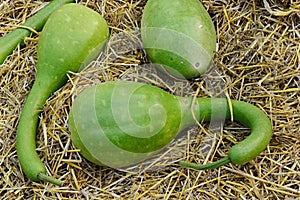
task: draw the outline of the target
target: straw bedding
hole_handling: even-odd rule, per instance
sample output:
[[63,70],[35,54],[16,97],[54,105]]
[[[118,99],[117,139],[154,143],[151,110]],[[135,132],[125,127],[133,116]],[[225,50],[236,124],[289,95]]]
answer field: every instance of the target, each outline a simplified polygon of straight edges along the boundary
[[[146,0],[115,1],[111,0],[87,0],[77,2],[93,9],[102,14],[109,24],[112,37],[103,53],[80,73],[70,73],[68,83],[50,97],[46,103],[40,118],[37,137],[37,150],[50,175],[61,179],[64,183],[62,187],[41,183],[34,183],[23,176],[17,157],[15,148],[16,128],[23,104],[34,81],[37,62],[37,54],[38,34],[26,38],[24,47],[18,47],[0,69],[0,199],[139,199],[143,200],[160,199],[300,199],[300,46],[300,2],[295,0],[233,1],[205,0],[201,1],[209,12],[216,26],[218,47],[212,67],[209,72],[195,80],[189,81],[175,79],[160,75],[153,66],[149,65],[139,38],[139,31],[141,16]],[[186,159],[199,164],[219,159],[225,156],[231,146],[244,138],[250,132],[247,128],[235,123],[227,122],[223,128],[218,124],[207,123],[195,125],[184,132],[180,138],[174,142],[157,162],[151,161],[146,165],[153,163],[148,170],[143,170],[145,166],[138,166],[132,170],[123,171],[96,166],[81,157],[78,150],[72,145],[67,123],[70,107],[76,95],[85,88],[110,80],[128,80],[144,82],[160,87],[176,95],[229,97],[251,103],[259,107],[271,118],[273,126],[273,137],[267,149],[249,163],[242,165],[227,165],[214,170],[198,171],[180,168],[177,164],[178,159]],[[0,37],[16,28],[46,3],[45,1],[11,0],[0,1]]]

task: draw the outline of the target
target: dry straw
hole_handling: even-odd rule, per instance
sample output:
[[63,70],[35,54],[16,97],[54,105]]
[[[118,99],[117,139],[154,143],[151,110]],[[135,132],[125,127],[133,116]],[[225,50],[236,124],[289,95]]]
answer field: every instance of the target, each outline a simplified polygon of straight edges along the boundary
[[[0,72],[0,196],[2,200],[15,199],[139,199],[143,200],[162,199],[300,199],[300,193],[300,50],[300,4],[298,0],[229,1],[207,0],[202,1],[212,17],[217,31],[218,49],[214,59],[214,65],[210,72],[199,79],[189,82],[161,77],[152,66],[143,64],[148,62],[141,45],[138,31],[145,0],[106,0],[77,1],[102,14],[109,24],[112,38],[103,54],[82,72],[70,75],[69,82],[52,96],[47,102],[41,116],[37,139],[37,149],[50,174],[61,179],[64,183],[62,187],[41,183],[33,183],[23,176],[18,161],[15,148],[16,128],[22,107],[34,80],[37,62],[36,53],[38,41],[38,34],[25,39],[25,46],[17,48],[1,67]],[[155,85],[177,95],[206,96],[222,96],[250,102],[265,111],[271,119],[274,128],[272,141],[266,150],[255,159],[244,165],[228,165],[218,169],[199,172],[178,167],[176,163],[181,157],[200,164],[224,157],[231,145],[243,139],[249,130],[238,124],[227,123],[224,129],[210,124],[202,124],[200,128],[196,125],[185,132],[183,138],[165,152],[163,159],[153,164],[147,172],[136,168],[136,173],[129,171],[122,171],[96,166],[85,160],[72,145],[67,123],[70,106],[76,95],[85,88],[104,81],[122,79],[140,81]],[[0,32],[1,36],[16,28],[47,3],[40,1],[18,0],[3,0],[0,4]]]

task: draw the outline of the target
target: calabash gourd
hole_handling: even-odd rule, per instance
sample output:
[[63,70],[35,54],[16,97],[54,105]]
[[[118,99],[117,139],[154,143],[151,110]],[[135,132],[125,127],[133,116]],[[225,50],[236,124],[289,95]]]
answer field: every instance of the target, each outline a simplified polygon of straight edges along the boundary
[[177,77],[190,79],[199,77],[199,75],[203,73],[209,68],[216,49],[216,35],[214,26],[211,18],[199,0],[148,0],[143,12],[141,24],[141,29],[142,41],[148,57],[152,63],[156,63],[159,68],[162,68],[172,75]]
[[[179,132],[195,123],[192,111],[200,122],[205,121],[230,119],[230,111],[227,99],[221,98],[198,98],[194,106],[191,97],[181,97],[172,95],[157,87],[141,83],[125,81],[110,81],[94,86],[88,88],[78,95],[74,101],[69,116],[69,129],[71,133],[71,138],[74,145],[81,150],[80,153],[87,159],[95,164],[107,166],[119,169],[129,167],[145,160],[160,151],[172,141]],[[270,121],[263,111],[252,105],[245,102],[232,100],[233,116],[235,120],[250,127],[252,133],[245,139],[231,148],[227,157],[208,166],[203,166],[197,169],[213,168],[231,162],[235,164],[241,164],[249,161],[255,157],[266,148],[270,140],[272,133],[272,129]],[[188,163],[181,162],[181,165],[189,167],[195,167]]]
[[46,170],[44,165],[40,160],[36,150],[36,131],[38,123],[39,113],[43,110],[43,106],[46,100],[60,87],[67,81],[67,74],[70,72],[76,72],[89,63],[93,58],[99,54],[109,36],[109,31],[106,21],[96,12],[82,5],[76,4],[67,4],[58,9],[50,16],[43,29],[40,37],[37,51],[38,61],[36,79],[33,85],[22,111],[18,126],[17,135],[17,153],[22,168],[27,177],[34,181],[44,180],[59,185],[60,181],[46,175]]
[[0,38],[0,67],[2,66],[1,65],[7,57],[11,54],[18,44],[23,44],[23,42],[24,38],[29,36],[32,32],[32,30],[36,31],[40,31],[44,25],[48,18],[50,14],[63,5],[69,3],[74,2],[74,0],[52,0],[51,2],[36,14],[27,20],[22,26],[17,28],[11,32]]

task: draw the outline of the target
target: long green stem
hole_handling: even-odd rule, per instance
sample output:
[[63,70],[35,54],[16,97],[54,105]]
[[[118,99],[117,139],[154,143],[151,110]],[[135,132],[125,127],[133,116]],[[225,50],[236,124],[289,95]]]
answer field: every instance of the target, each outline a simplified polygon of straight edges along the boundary
[[198,165],[194,163],[187,162],[181,161],[180,160],[179,165],[183,167],[192,168],[198,170],[214,169],[229,163],[231,162],[229,157],[226,157],[222,159],[215,162],[204,165]]
[[70,3],[75,1],[73,0],[54,0],[51,2],[45,7],[36,14],[30,18],[20,27],[19,27],[11,32],[0,38],[0,66],[9,55],[11,54],[18,44],[22,44],[25,37],[27,37],[32,33],[31,29],[35,31],[40,31],[50,15],[53,12],[58,8],[67,3]]

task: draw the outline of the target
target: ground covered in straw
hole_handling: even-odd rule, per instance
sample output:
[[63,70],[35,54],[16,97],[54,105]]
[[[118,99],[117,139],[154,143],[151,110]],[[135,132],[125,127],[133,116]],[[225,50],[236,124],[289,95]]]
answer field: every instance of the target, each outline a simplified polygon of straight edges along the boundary
[[[102,14],[109,24],[112,37],[108,44],[104,53],[87,68],[79,73],[71,74],[68,83],[53,95],[46,103],[40,119],[37,140],[37,150],[49,173],[63,181],[62,187],[41,183],[33,183],[22,175],[16,152],[16,128],[23,104],[34,81],[37,62],[37,53],[38,35],[26,38],[24,47],[16,49],[0,69],[0,199],[162,199],[299,199],[300,195],[300,71],[300,2],[295,0],[233,1],[201,0],[214,21],[217,33],[218,50],[215,56],[213,66],[209,72],[198,79],[190,81],[184,81],[158,77],[159,73],[148,64],[139,39],[139,31],[141,16],[146,0],[98,0],[87,0],[77,2],[93,9]],[[95,166],[80,156],[77,149],[72,145],[67,123],[69,110],[75,96],[85,88],[105,81],[122,79],[145,82],[158,86],[176,95],[205,96],[223,96],[252,103],[260,108],[271,118],[273,126],[273,137],[267,149],[249,163],[242,165],[227,165],[214,170],[198,171],[180,168],[176,162],[181,159],[192,161],[200,164],[224,157],[231,146],[241,140],[249,133],[248,129],[238,124],[228,123],[222,128],[208,123],[192,127],[185,131],[182,137],[166,152],[162,158],[147,170],[141,167],[131,171],[123,171]],[[21,24],[47,2],[23,0],[5,0],[0,2],[0,37],[6,34]]]

